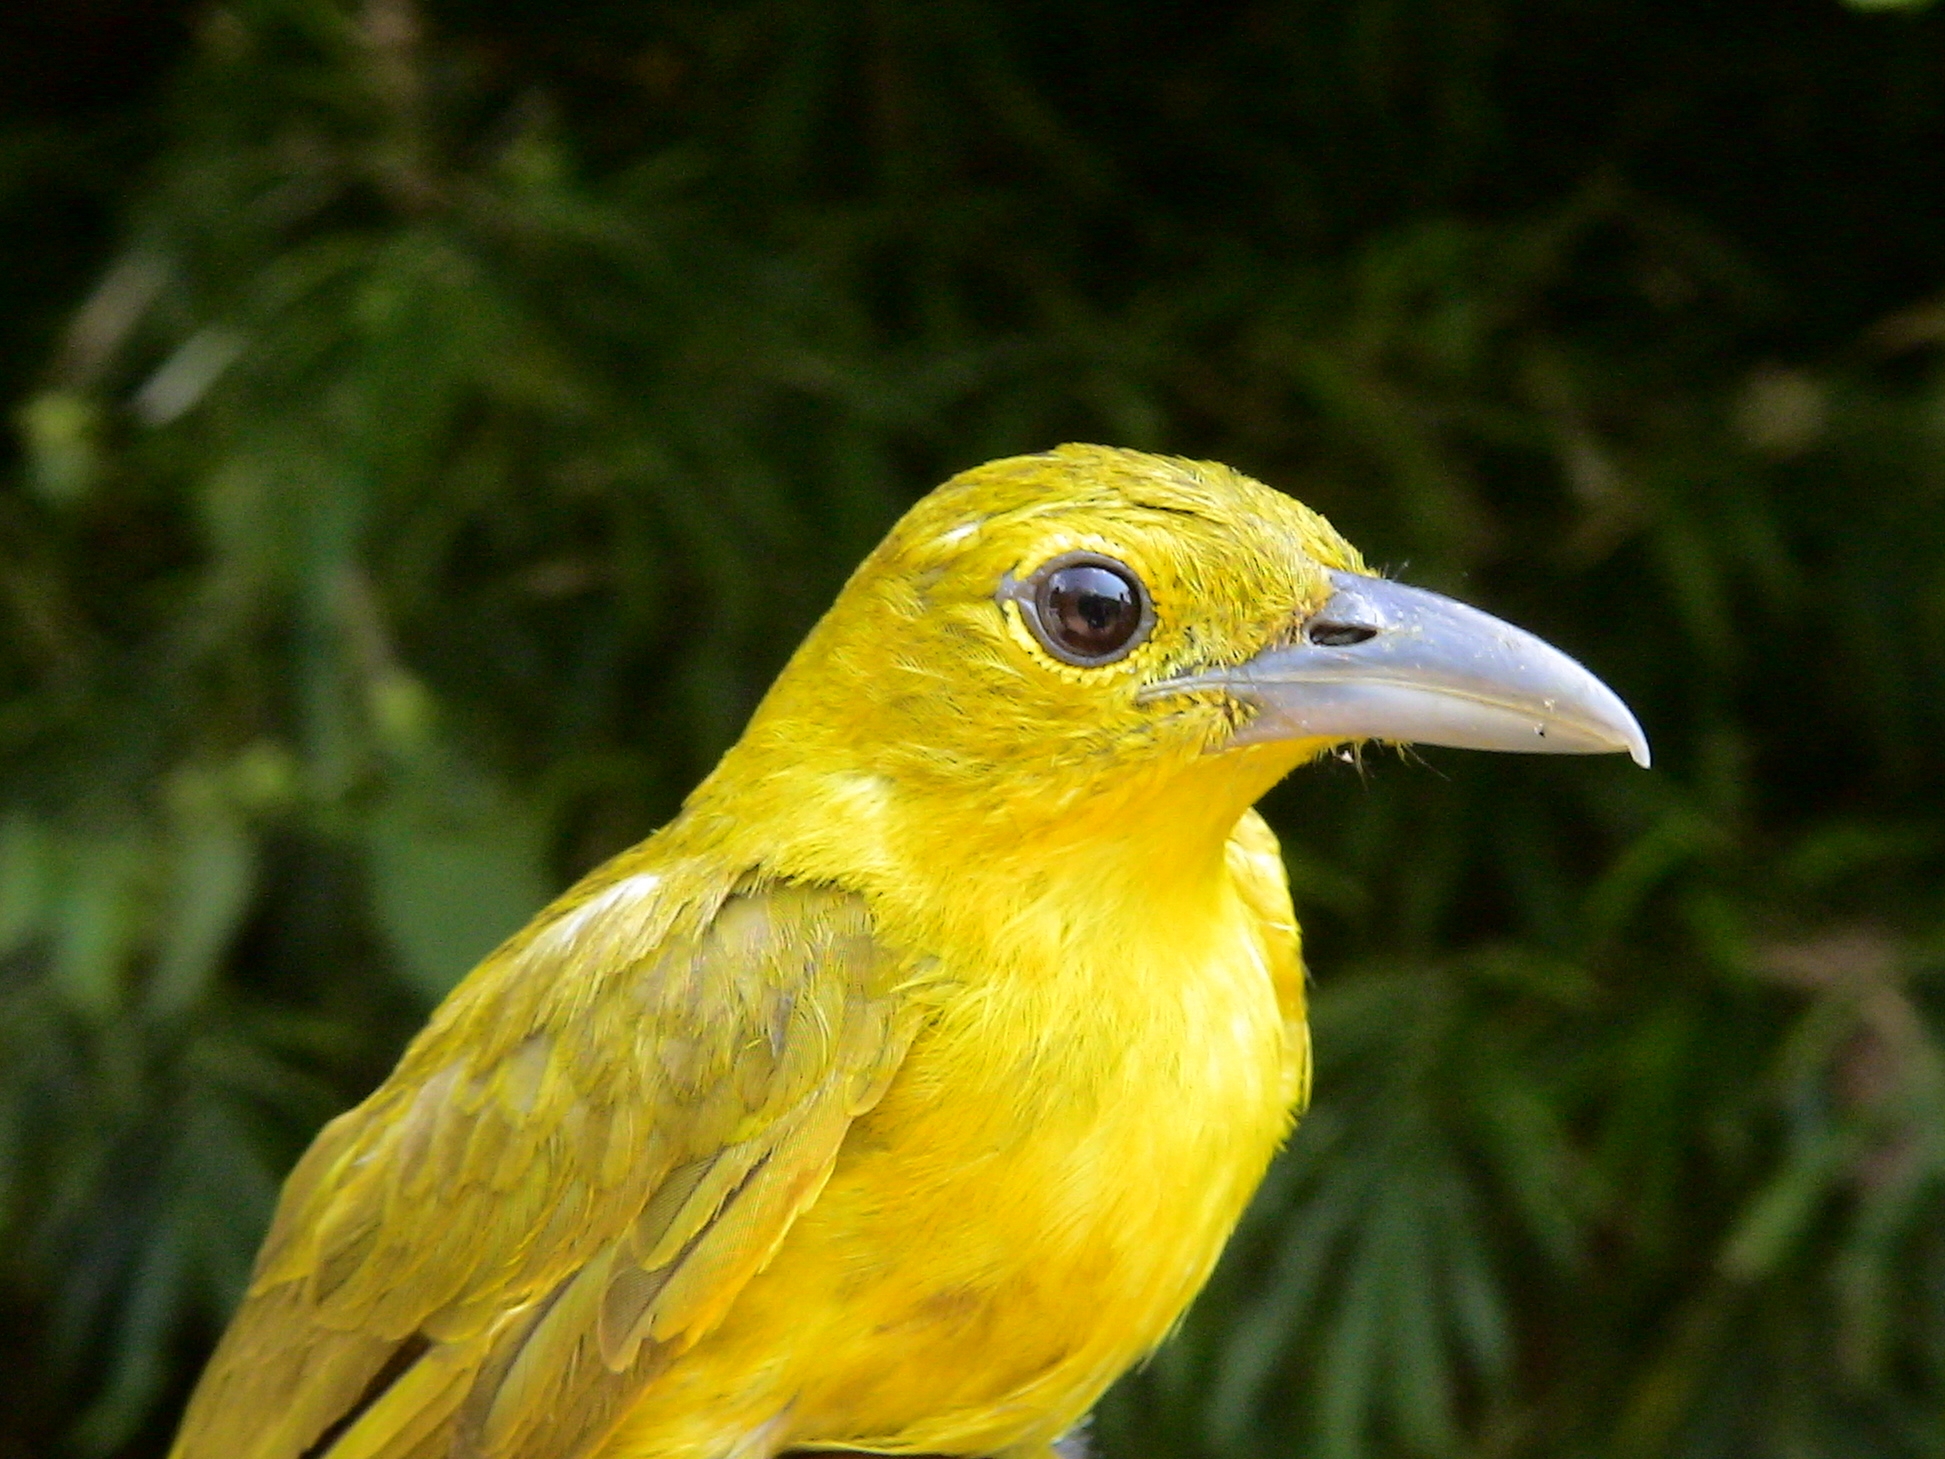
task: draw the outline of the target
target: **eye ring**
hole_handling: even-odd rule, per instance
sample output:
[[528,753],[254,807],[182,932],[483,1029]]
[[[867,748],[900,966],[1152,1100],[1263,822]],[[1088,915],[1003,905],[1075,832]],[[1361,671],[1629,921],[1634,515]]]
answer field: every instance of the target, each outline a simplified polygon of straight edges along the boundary
[[1156,621],[1152,601],[1140,577],[1123,562],[1096,552],[1073,551],[1051,558],[1023,580],[1006,574],[997,597],[1014,602],[1039,644],[1057,660],[1078,667],[1101,667],[1124,658],[1148,638]]

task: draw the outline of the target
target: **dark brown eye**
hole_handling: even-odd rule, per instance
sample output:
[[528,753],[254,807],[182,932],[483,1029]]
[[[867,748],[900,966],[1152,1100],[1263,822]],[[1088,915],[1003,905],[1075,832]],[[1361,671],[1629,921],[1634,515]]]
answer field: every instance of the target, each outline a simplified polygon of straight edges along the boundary
[[1152,627],[1153,613],[1139,579],[1121,563],[1094,554],[1070,554],[1046,564],[1027,583],[1031,596],[1022,595],[1030,620],[1043,644],[1058,658],[1078,666],[1096,666],[1115,661],[1133,649]]

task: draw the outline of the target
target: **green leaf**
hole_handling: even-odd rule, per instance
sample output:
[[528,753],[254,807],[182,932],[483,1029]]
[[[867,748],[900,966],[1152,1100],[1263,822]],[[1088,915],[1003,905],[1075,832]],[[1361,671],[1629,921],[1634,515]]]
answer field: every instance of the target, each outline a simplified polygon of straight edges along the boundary
[[536,817],[501,790],[481,783],[416,785],[394,792],[374,810],[366,832],[373,907],[379,923],[413,989],[427,1001],[435,1000],[506,937],[521,927],[546,899],[550,890],[544,869],[542,828]]
[[40,932],[46,918],[56,876],[55,852],[49,830],[37,819],[25,813],[13,813],[0,820],[0,956],[15,951]]
[[178,1016],[204,995],[219,970],[221,959],[247,911],[256,877],[255,841],[241,816],[209,785],[179,788],[172,851],[172,883],[159,948],[147,993],[150,1013],[165,1019]]
[[134,833],[83,836],[70,842],[65,849],[62,886],[54,914],[53,981],[70,1008],[97,1021],[106,1021],[120,1010],[127,992],[132,958],[149,927],[151,866],[149,847]]

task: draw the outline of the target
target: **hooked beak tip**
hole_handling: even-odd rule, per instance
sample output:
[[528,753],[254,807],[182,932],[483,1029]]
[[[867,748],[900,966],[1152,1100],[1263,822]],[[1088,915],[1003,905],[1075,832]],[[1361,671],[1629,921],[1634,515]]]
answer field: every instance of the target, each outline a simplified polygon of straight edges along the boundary
[[1646,769],[1651,768],[1652,760],[1651,750],[1644,732],[1629,714],[1631,733],[1624,746],[1632,761],[1641,768]]

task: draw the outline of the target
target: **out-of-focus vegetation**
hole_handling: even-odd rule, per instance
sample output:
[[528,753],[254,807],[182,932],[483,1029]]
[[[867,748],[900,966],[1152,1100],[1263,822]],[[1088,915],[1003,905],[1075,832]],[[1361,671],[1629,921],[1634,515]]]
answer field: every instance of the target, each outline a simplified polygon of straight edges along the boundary
[[1945,1455],[1945,106],[1945,13],[1821,0],[1363,0],[1183,5],[1152,0],[610,0],[532,8],[499,0],[98,0],[10,14],[0,51],[0,379],[12,427],[0,474],[0,1455],[152,1453],[242,1278],[283,1171],[318,1122],[371,1086],[439,992],[557,886],[654,827],[729,739],[786,651],[902,505],[956,468],[1082,438],[1228,459],[1322,508],[1378,562],[1526,622],[1593,664],[1642,714],[1658,765],[1427,753],[1310,770],[1274,796],[1317,977],[1318,1100],[1186,1331],[1101,1414],[1108,1455],[1826,1458]]

